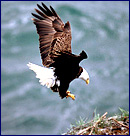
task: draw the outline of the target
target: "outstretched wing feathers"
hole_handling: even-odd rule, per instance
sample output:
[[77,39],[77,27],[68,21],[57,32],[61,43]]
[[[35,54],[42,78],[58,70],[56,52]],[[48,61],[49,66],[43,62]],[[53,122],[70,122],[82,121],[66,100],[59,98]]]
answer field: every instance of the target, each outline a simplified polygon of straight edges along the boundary
[[[42,5],[44,8],[41,7],[39,4],[37,4],[38,7],[41,11],[44,12],[47,16],[52,16],[52,13],[45,4],[42,3]],[[45,9],[44,9],[45,8]]]
[[43,18],[38,15],[37,15],[33,13],[32,14],[33,16],[41,20],[43,20]]
[[39,46],[42,60],[43,64],[43,65],[49,67],[54,61],[52,56],[57,54],[57,52],[62,52],[67,51],[71,53],[71,30],[69,22],[68,21],[65,25],[62,21],[54,9],[50,6],[50,10],[43,2],[41,7],[38,3],[37,5],[40,10],[36,9],[35,10],[38,14],[39,15],[32,13],[32,14],[35,18],[32,19],[34,23],[35,24],[37,29],[37,33],[39,34],[39,41],[40,45]]

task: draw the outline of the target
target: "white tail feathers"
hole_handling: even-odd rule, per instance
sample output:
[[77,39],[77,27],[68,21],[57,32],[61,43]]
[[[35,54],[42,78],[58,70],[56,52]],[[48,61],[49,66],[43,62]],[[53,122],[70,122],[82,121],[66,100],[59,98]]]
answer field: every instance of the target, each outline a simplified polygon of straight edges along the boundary
[[33,64],[29,62],[27,65],[29,68],[29,69],[33,70],[36,74],[36,78],[37,78],[41,79],[39,80],[40,84],[44,86],[45,85],[49,88],[54,86],[55,82],[56,77],[55,79],[54,74],[54,73],[53,69],[39,66],[35,64]]

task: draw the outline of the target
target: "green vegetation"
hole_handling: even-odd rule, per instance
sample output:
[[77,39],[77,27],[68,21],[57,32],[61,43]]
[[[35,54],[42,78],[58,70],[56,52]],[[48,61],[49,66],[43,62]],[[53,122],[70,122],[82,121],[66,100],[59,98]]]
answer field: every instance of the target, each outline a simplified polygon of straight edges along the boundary
[[94,111],[93,120],[89,121],[85,120],[81,116],[79,121],[76,121],[76,124],[74,125],[71,124],[70,129],[68,129],[68,132],[63,134],[64,135],[129,135],[129,112],[121,108],[119,108],[120,114],[115,114],[114,116],[110,117],[106,117],[107,113],[108,112],[104,113],[101,117],[100,115],[96,113],[96,110]]

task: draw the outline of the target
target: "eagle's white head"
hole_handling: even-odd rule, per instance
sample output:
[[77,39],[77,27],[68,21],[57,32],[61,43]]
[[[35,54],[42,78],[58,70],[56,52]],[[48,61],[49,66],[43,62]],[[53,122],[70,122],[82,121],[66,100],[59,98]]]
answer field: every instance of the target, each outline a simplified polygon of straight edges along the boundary
[[89,84],[89,75],[87,71],[83,68],[83,70],[80,76],[78,77],[83,80],[88,84]]

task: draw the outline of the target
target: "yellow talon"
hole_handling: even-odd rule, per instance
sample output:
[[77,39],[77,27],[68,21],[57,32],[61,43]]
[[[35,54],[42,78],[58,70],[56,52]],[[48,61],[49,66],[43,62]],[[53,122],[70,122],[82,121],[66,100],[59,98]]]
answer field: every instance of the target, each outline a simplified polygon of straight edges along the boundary
[[67,97],[66,95],[67,98],[70,97],[74,100],[75,100],[75,95],[70,93],[70,91],[65,92],[67,93]]
[[69,92],[71,91],[66,91],[67,94],[71,93]]

